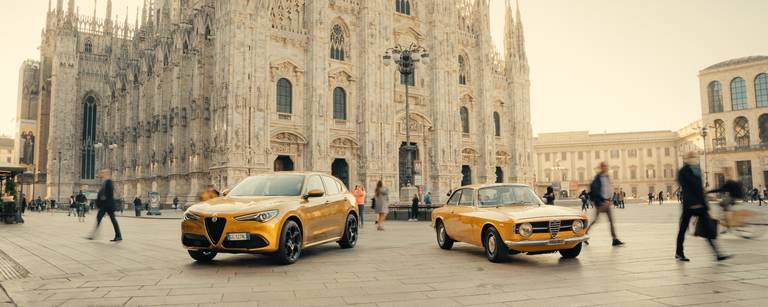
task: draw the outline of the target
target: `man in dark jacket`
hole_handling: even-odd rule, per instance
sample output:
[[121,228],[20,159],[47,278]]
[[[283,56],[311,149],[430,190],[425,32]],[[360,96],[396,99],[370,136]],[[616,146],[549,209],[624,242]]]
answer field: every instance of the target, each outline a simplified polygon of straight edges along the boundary
[[98,208],[97,219],[97,223],[92,233],[87,239],[93,239],[104,215],[108,214],[113,225],[115,236],[111,241],[116,242],[122,241],[121,232],[114,213],[115,209],[114,186],[111,177],[111,172],[106,169],[99,171],[99,176],[103,181],[102,185],[97,195],[96,204]]
[[[691,217],[698,216],[698,223],[712,223],[708,210],[709,210],[703,187],[700,169],[698,165],[699,158],[696,153],[691,152],[686,155],[683,167],[679,170],[677,178],[681,190],[682,204],[682,211],[677,238],[675,258],[679,261],[691,261],[684,255],[684,241],[686,232],[690,224]],[[712,248],[717,260],[720,261],[730,258],[730,256],[722,256],[719,252],[713,238],[706,238]]]
[[141,199],[137,196],[133,201],[135,216],[141,216],[142,204]]
[[587,233],[597,221],[601,213],[605,213],[608,217],[612,239],[612,246],[619,246],[625,244],[617,238],[615,230],[611,208],[612,206],[612,199],[614,194],[609,175],[609,168],[607,162],[600,162],[600,171],[593,180],[590,186],[590,198],[593,202],[597,210],[594,220],[587,229]]

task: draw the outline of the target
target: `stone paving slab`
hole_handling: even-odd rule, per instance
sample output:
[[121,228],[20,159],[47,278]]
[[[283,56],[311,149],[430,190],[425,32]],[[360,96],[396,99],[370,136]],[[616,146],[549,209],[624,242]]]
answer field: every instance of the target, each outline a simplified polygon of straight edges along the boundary
[[726,264],[715,264],[705,242],[698,238],[687,236],[686,252],[693,262],[680,264],[672,259],[679,206],[667,204],[663,206],[630,205],[626,210],[616,210],[617,230],[627,246],[612,248],[604,221],[594,228],[591,243],[577,260],[564,260],[553,254],[530,256],[514,255],[505,263],[489,263],[480,248],[459,243],[449,252],[436,247],[433,231],[426,222],[387,222],[385,232],[377,232],[371,226],[362,230],[359,246],[349,251],[332,244],[309,249],[295,265],[281,267],[264,255],[220,255],[214,263],[202,265],[191,260],[179,243],[179,220],[118,217],[126,240],[120,243],[108,242],[112,226],[106,220],[100,240],[89,241],[82,238],[93,228],[92,216],[85,224],[63,214],[28,214],[25,225],[0,225],[0,249],[30,272],[27,278],[1,282],[4,292],[0,292],[0,306],[345,306],[550,306],[764,306],[768,305],[768,237],[750,241],[724,234],[718,242],[724,250],[738,256]]

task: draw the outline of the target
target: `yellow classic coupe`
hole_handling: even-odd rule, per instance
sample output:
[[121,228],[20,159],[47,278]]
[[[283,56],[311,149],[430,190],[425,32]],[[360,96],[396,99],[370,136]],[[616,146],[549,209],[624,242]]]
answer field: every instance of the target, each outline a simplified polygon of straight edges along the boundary
[[587,218],[585,214],[568,208],[545,205],[529,186],[518,184],[489,184],[465,186],[454,191],[445,206],[435,210],[432,215],[432,224],[435,229],[439,247],[447,250],[452,248],[454,242],[463,242],[484,247],[487,258],[493,262],[502,262],[511,254],[521,253],[536,254],[559,252],[565,258],[575,258],[580,254],[582,243],[590,237],[586,234]]
[[358,216],[357,207],[354,197],[339,180],[328,175],[317,173],[294,173],[290,172],[253,176],[245,179],[222,197],[215,198],[192,206],[184,212],[184,219],[181,225],[182,233],[182,243],[187,249],[190,256],[201,263],[211,261],[219,252],[228,253],[248,253],[271,254],[282,264],[291,264],[297,261],[304,248],[336,241],[342,248],[353,248],[358,240]]

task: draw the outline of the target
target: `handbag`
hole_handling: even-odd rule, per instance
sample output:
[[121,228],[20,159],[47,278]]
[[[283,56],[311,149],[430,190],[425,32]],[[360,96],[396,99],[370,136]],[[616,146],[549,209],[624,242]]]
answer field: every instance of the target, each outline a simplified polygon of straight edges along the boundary
[[697,220],[694,235],[704,238],[713,240],[717,238],[718,230],[717,232],[718,221],[707,216],[697,218]]
[[375,197],[373,198],[371,198],[371,209],[375,209],[376,208],[376,204],[375,203],[376,201]]

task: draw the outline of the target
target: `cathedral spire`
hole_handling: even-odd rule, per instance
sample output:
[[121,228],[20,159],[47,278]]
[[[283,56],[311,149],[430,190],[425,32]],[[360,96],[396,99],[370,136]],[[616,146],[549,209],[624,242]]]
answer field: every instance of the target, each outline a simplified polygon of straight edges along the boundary
[[141,14],[141,26],[143,26],[146,24],[147,6],[147,0],[144,0],[143,3]]
[[525,42],[524,33],[521,15],[521,11],[519,5],[519,0],[518,0],[516,6],[517,6],[516,11],[515,30],[517,47],[516,50],[521,61],[527,67],[527,58],[525,50]]
[[57,0],[57,14],[61,14],[63,11],[63,0]]
[[51,4],[51,0],[48,0],[48,7],[47,12],[51,13],[49,12],[51,12],[51,7],[52,9]]
[[[112,16],[112,0],[108,0],[107,2],[106,15],[106,20],[111,20]],[[127,17],[127,12],[126,15]]]
[[510,2],[510,0],[506,0],[506,5],[504,27],[504,48],[506,59],[512,58],[515,47],[515,27],[512,8]]
[[69,0],[68,3],[68,14],[69,16],[73,16],[75,13],[75,0]]

